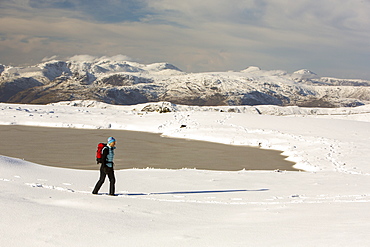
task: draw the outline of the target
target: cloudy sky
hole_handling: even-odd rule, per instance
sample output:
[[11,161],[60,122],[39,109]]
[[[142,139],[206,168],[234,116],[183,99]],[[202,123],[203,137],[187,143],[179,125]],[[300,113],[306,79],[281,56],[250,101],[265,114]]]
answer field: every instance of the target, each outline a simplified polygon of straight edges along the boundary
[[0,64],[23,65],[34,64],[50,58],[65,59],[74,55],[111,56],[122,54],[140,63],[169,62],[187,72],[194,72],[240,70],[252,65],[268,70],[281,69],[290,72],[304,68],[309,69],[322,76],[334,76],[342,78],[355,78],[370,79],[370,0],[200,0],[0,0]]

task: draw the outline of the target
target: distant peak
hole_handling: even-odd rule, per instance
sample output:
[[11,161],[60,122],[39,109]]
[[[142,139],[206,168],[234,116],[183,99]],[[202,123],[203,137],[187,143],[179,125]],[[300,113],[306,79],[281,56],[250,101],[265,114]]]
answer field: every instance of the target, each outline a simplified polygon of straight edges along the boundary
[[293,80],[306,80],[317,79],[320,77],[317,74],[307,69],[300,69],[302,70],[295,71],[291,76]]
[[180,69],[173,65],[165,62],[161,62],[163,63],[155,63],[147,65],[146,67],[148,70],[157,71],[168,70],[172,70],[181,71]]
[[256,66],[250,66],[245,69],[240,72],[243,72],[248,73],[252,72],[261,71],[261,68],[260,68]]
[[308,75],[316,75],[317,77],[317,74],[307,69],[303,69],[296,71],[292,74]]

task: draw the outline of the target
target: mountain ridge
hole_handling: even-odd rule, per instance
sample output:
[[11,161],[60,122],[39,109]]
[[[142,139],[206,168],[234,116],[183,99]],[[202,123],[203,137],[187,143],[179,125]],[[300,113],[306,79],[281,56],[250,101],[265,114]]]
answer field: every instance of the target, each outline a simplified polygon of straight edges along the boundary
[[321,77],[309,70],[302,69],[290,74],[282,70],[275,70],[267,71],[255,66],[251,66],[241,71],[190,73],[184,72],[172,64],[166,63],[141,64],[136,62],[112,59],[104,57],[103,59],[85,60],[53,60],[26,67],[16,67],[0,65],[0,102],[17,103],[44,104],[74,100],[94,100],[111,104],[130,105],[151,102],[169,101],[177,104],[214,106],[221,105],[265,105],[323,107],[358,106],[370,103],[370,81]]

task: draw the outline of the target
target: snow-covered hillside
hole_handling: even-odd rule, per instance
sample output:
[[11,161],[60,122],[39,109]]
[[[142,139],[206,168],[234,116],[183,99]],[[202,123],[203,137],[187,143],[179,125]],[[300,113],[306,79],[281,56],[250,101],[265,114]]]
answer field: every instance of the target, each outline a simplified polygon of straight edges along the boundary
[[265,71],[253,66],[239,72],[186,73],[168,63],[157,63],[146,65],[122,60],[117,57],[105,58],[85,60],[73,59],[69,61],[51,61],[27,67],[0,66],[0,102],[33,103],[43,104],[62,101],[75,100],[94,100],[114,104],[129,105],[150,102],[169,101],[177,104],[198,105],[274,105],[288,106],[292,105],[312,107],[325,107],[356,106],[370,103],[370,82],[362,80],[349,80],[321,77],[308,70],[300,70],[290,74],[282,70]]
[[253,66],[247,68],[239,72],[230,71],[226,72],[186,73],[169,63],[140,64],[136,62],[122,60],[122,57],[107,57],[84,60],[77,56],[68,61],[50,61],[23,68],[0,65],[0,102],[27,103],[36,103],[43,104],[71,100],[94,100],[112,104],[129,105],[150,102],[169,101],[177,104],[196,105],[266,105],[322,107],[356,106],[365,104],[370,102],[370,82],[362,80],[349,80],[321,77],[306,69],[299,70],[291,74],[281,70],[265,71]]

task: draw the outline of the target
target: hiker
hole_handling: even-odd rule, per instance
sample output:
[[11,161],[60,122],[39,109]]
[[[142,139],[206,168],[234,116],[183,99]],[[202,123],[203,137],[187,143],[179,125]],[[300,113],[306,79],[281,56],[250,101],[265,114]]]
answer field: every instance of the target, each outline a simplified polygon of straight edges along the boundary
[[113,166],[114,164],[113,160],[114,158],[114,151],[116,143],[116,139],[112,137],[108,137],[107,145],[102,149],[102,155],[100,171],[100,177],[92,193],[97,195],[99,191],[105,180],[106,176],[108,176],[110,183],[109,191],[109,195],[114,196],[115,194],[115,179]]

